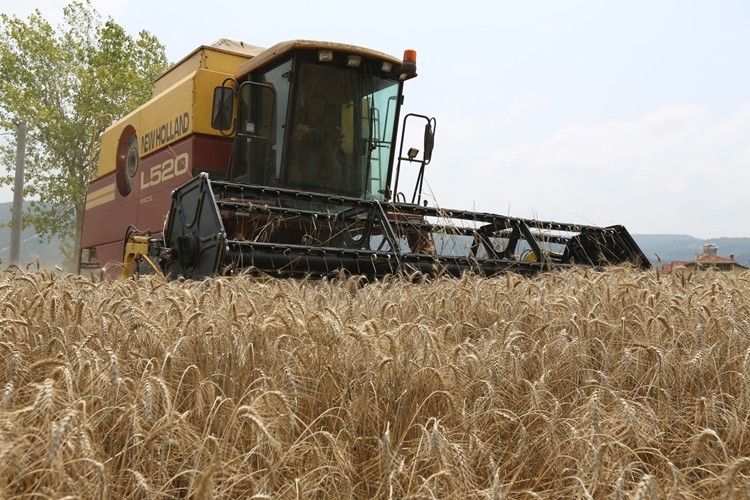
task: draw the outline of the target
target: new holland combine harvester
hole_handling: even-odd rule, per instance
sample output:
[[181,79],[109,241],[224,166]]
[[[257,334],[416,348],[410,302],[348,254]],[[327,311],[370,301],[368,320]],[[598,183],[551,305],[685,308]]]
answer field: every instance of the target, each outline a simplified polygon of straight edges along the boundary
[[[81,269],[106,269],[128,276],[147,269],[171,277],[195,278],[231,274],[245,270],[277,276],[323,276],[342,272],[375,278],[394,273],[459,274],[472,271],[490,276],[505,271],[531,273],[572,265],[604,266],[628,263],[648,269],[649,262],[623,226],[600,227],[516,218],[502,215],[427,206],[422,199],[423,174],[432,157],[436,120],[415,113],[400,117],[404,82],[416,76],[416,55],[407,50],[402,60],[371,49],[329,42],[289,41],[264,49],[222,39],[211,46],[201,46],[157,79],[152,99],[107,129],[101,137],[98,171],[88,188],[81,242]],[[399,178],[407,164],[417,173],[409,202],[399,188]],[[421,150],[403,147],[407,124],[420,130]]]

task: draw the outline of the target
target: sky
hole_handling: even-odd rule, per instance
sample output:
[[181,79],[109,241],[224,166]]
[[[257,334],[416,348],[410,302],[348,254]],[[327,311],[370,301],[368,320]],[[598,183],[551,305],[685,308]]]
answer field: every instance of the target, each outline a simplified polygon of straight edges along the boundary
[[[268,48],[280,41],[299,38],[335,41],[370,47],[400,57],[405,49],[417,50],[419,77],[406,83],[404,112],[436,117],[436,145],[426,175],[427,200],[434,205],[546,220],[601,225],[623,224],[632,234],[688,234],[699,238],[750,237],[750,28],[750,1],[645,0],[613,1],[558,0],[430,2],[381,0],[377,2],[286,0],[282,2],[198,2],[191,0],[91,0],[104,19],[110,17],[134,37],[145,28],[165,45],[169,61],[176,62],[199,46],[225,37]],[[0,0],[0,12],[26,18],[36,7],[54,26],[60,21],[65,0]],[[11,201],[12,193],[0,191],[0,201]]]

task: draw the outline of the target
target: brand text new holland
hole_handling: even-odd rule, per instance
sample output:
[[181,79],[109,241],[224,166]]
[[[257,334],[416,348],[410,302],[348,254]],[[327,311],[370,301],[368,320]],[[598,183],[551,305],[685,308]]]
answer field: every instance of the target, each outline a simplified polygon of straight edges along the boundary
[[152,150],[159,147],[188,132],[190,125],[190,115],[186,112],[163,124],[157,128],[143,135],[141,147],[143,154],[147,153]]

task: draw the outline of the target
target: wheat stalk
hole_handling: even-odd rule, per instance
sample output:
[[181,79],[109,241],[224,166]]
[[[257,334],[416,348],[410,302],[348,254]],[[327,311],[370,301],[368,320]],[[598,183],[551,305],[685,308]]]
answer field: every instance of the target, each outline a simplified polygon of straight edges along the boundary
[[727,469],[724,480],[723,489],[723,498],[729,500],[735,498],[735,490],[734,485],[736,476],[738,475],[739,471],[750,465],[750,457],[742,457],[733,461]]
[[59,451],[73,420],[76,416],[78,412],[74,409],[70,409],[65,415],[65,416],[55,423],[53,430],[48,452],[46,458],[47,466],[53,463],[58,455]]

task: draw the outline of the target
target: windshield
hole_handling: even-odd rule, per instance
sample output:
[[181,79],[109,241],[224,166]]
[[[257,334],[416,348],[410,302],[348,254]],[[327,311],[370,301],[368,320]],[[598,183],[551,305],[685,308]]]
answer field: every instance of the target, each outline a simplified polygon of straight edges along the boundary
[[302,61],[297,71],[297,94],[290,127],[287,131],[289,151],[285,184],[291,188],[363,198],[384,200],[388,169],[392,153],[399,87],[398,83],[370,74],[365,64],[362,68],[351,68]]

